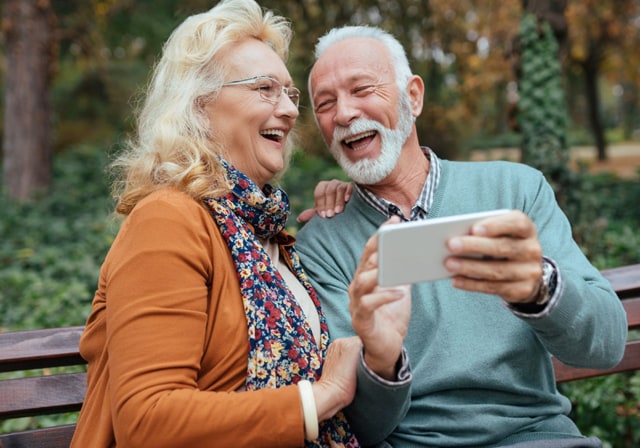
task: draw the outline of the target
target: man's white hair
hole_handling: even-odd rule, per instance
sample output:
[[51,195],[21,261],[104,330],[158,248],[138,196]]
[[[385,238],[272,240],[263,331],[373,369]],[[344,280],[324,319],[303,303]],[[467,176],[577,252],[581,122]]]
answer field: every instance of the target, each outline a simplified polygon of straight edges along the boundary
[[366,38],[375,39],[381,42],[387,49],[390,55],[392,64],[395,70],[396,82],[401,91],[405,89],[412,72],[405,51],[402,45],[394,36],[382,29],[377,27],[360,25],[356,26],[346,26],[332,29],[320,38],[316,45],[314,54],[316,61],[332,45],[344,40],[352,38]]

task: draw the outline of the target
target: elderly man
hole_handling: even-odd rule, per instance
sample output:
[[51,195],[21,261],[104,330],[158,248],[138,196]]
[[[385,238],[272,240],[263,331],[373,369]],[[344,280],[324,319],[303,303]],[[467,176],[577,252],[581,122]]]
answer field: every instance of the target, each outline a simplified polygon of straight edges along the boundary
[[[344,212],[330,219],[314,218],[298,233],[298,250],[326,311],[332,338],[365,333],[370,344],[377,336],[381,349],[365,353],[365,359],[378,374],[397,360],[396,372],[405,358],[400,356],[404,344],[414,377],[408,394],[406,382],[393,377],[393,368],[386,377],[391,406],[384,406],[385,400],[358,399],[346,412],[363,445],[402,447],[430,446],[443,447],[599,447],[599,439],[584,437],[568,416],[571,402],[557,391],[550,355],[570,365],[595,368],[609,368],[620,361],[626,337],[625,313],[610,285],[586,259],[572,237],[570,224],[556,202],[553,192],[541,173],[522,164],[503,162],[458,162],[443,160],[418,141],[414,119],[422,112],[424,87],[421,77],[412,74],[403,48],[392,35],[373,27],[347,27],[333,30],[319,40],[309,82],[313,110],[321,132],[334,157],[355,183],[355,191]],[[368,313],[380,289],[371,270],[360,272],[356,268],[367,239],[392,215],[408,221],[504,208],[512,210],[503,216],[488,218],[473,226],[469,235],[451,238],[446,244],[451,254],[445,263],[453,278],[412,285],[412,309],[408,328],[386,325],[382,314],[368,328],[352,328],[352,313]],[[430,251],[419,241],[415,241],[415,251]],[[479,259],[463,257],[470,252],[487,256]]]

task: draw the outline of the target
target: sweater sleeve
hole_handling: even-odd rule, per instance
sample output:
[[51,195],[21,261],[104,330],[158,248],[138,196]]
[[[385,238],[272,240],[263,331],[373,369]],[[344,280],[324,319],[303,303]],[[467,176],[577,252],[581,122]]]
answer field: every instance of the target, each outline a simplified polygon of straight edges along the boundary
[[231,351],[239,345],[228,341],[206,341],[207,313],[225,313],[224,290],[210,292],[215,263],[226,262],[224,258],[216,258],[211,233],[211,218],[195,201],[148,201],[128,218],[112,250],[107,277],[107,343],[109,372],[108,396],[118,447],[152,446],[157,447],[174,446],[197,447],[222,446],[282,447],[303,445],[303,418],[297,386],[244,392],[199,389],[198,379],[207,372],[200,371],[205,350]]
[[611,368],[622,359],[627,333],[626,315],[620,301],[608,282],[588,260],[572,237],[572,231],[568,220],[556,202],[553,190],[539,172],[538,195],[524,211],[534,220],[544,254],[557,262],[562,288],[557,302],[551,311],[540,318],[519,316],[532,327],[549,352],[565,363],[576,367],[595,368]]

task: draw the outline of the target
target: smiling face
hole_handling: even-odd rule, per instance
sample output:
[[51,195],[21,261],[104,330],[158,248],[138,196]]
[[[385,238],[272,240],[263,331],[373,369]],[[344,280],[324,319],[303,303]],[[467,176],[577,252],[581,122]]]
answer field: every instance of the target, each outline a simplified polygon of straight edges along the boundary
[[[348,127],[336,125],[333,133],[333,137],[329,146],[330,151],[338,163],[348,176],[357,183],[365,185],[370,185],[378,183],[387,177],[394,169],[398,161],[404,144],[412,130],[414,124],[408,97],[402,94],[399,99],[398,121],[396,129],[390,129],[383,126],[380,122],[363,118],[354,119]],[[380,138],[380,147],[379,156],[374,158],[365,157],[352,160],[350,154],[356,154],[362,149],[366,149],[375,138]],[[346,145],[350,150],[343,150]]]
[[332,153],[345,172],[356,182],[364,184],[378,183],[392,172],[395,166],[403,146],[413,129],[414,118],[410,99],[406,92],[401,92],[397,87],[395,75],[387,49],[381,42],[373,39],[352,38],[337,43],[328,48],[316,62],[311,75],[311,86],[314,109],[320,130]]
[[[288,136],[299,114],[298,109],[285,93],[276,104],[263,100],[256,84],[237,84],[223,87],[216,98],[205,106],[214,139],[225,148],[227,160],[261,187],[284,168],[285,144]],[[256,39],[246,39],[223,50],[222,58],[229,68],[226,82],[240,80],[265,75],[275,79],[287,87],[292,85],[291,78],[283,62],[269,46]]]

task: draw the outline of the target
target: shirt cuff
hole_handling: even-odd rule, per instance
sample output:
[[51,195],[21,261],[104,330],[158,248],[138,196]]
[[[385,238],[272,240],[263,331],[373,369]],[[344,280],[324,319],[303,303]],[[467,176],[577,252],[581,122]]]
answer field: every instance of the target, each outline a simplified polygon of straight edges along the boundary
[[506,305],[515,315],[526,318],[541,318],[547,316],[555,307],[564,288],[563,280],[558,267],[555,261],[547,257],[543,257],[543,263],[552,269],[552,273],[549,277],[549,284],[546,285],[549,297],[549,299],[544,305],[530,304],[514,304],[505,302]]
[[364,359],[364,349],[361,350],[360,355],[360,363],[364,370],[370,378],[379,383],[388,386],[401,386],[411,382],[412,378],[410,367],[408,354],[404,346],[402,349],[401,356],[397,364],[397,372],[396,380],[392,381],[384,378],[375,373],[366,363]]

